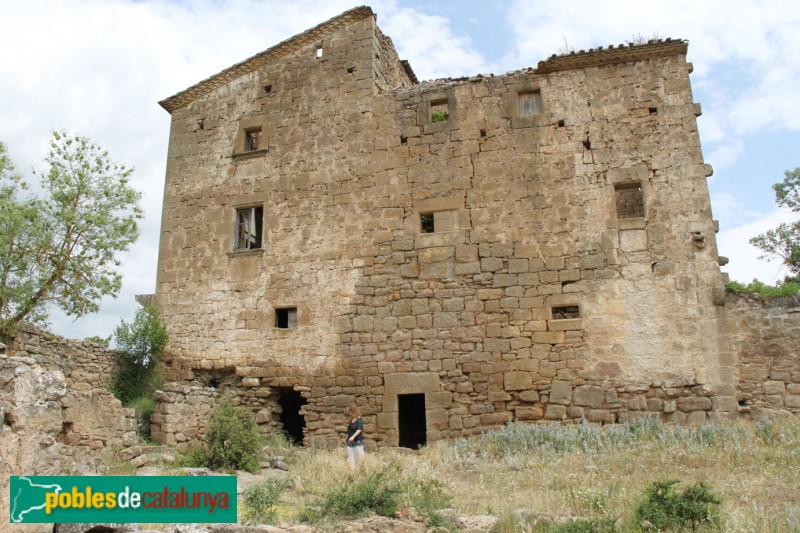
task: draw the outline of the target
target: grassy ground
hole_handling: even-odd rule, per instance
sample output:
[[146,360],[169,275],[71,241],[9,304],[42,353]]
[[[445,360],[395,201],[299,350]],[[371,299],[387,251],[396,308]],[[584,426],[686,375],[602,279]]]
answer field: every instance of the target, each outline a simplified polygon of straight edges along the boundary
[[[418,452],[387,450],[370,452],[359,467],[358,479],[389,466],[401,488],[400,500],[402,505],[417,507],[432,496],[418,489],[437,482],[452,499],[451,506],[463,514],[491,514],[501,517],[496,531],[547,531],[534,524],[567,518],[612,519],[620,531],[638,531],[633,512],[646,487],[656,480],[679,479],[682,486],[705,480],[722,499],[721,514],[724,531],[747,532],[800,531],[800,422],[796,419],[756,423],[744,422],[710,424],[698,427],[666,425],[648,418],[630,424],[609,426],[514,425],[470,439],[434,443]],[[304,509],[353,481],[342,450],[319,450],[284,447],[275,448],[285,455],[290,468],[289,485],[276,509],[276,522],[297,523]]]

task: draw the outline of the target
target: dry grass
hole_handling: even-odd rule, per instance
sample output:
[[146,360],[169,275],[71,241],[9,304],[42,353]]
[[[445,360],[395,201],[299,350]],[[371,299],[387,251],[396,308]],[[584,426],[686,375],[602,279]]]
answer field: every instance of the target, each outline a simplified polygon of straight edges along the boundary
[[[399,466],[401,486],[412,480],[438,479],[454,497],[453,506],[463,514],[492,514],[503,517],[501,531],[526,530],[513,512],[522,509],[534,517],[556,519],[568,517],[620,519],[626,530],[633,526],[634,509],[646,487],[656,480],[671,478],[690,484],[704,479],[724,501],[721,510],[725,532],[800,532],[800,421],[795,419],[755,424],[743,421],[692,427],[665,425],[648,418],[630,424],[601,427],[594,426],[514,425],[470,439],[434,443],[417,453],[385,449],[368,454],[358,469],[367,473],[391,464]],[[278,514],[281,522],[295,522],[301,508],[345,482],[349,473],[343,450],[295,450],[289,455],[291,476],[296,489],[288,492]]]

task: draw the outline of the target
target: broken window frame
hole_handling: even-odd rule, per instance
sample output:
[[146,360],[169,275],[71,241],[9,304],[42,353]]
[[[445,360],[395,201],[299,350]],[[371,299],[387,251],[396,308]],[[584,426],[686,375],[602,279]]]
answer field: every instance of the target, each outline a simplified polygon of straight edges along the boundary
[[249,128],[245,129],[244,142],[244,152],[251,152],[256,151],[261,149],[261,140],[262,128]]
[[551,312],[552,320],[567,320],[581,318],[580,309],[580,305],[561,305],[557,306],[551,306]]
[[[635,182],[631,183],[619,183],[614,185],[614,203],[617,220],[645,218],[645,207],[644,193],[641,182]],[[630,196],[633,193],[636,202],[631,209],[627,209],[624,201],[626,196]],[[622,198],[623,202],[620,201]]]
[[235,242],[234,249],[237,251],[246,251],[263,249],[263,206],[258,206],[241,207],[236,209],[235,228]]
[[297,307],[281,307],[279,308],[275,308],[275,320],[274,327],[278,329],[296,329],[297,325],[298,311]]
[[426,234],[431,234],[436,232],[435,225],[435,212],[429,212],[427,213],[420,213],[420,225],[421,233]]
[[431,123],[442,123],[448,121],[450,116],[449,109],[449,98],[440,98],[429,101],[429,118]]
[[535,89],[531,90],[523,91],[517,93],[518,112],[518,116],[533,116],[541,114],[543,111],[543,103],[540,89]]

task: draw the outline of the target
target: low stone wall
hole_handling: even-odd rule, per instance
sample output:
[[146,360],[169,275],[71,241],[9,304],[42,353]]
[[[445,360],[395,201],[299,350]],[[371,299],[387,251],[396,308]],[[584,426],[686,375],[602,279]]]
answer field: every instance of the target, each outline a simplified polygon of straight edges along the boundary
[[133,410],[124,408],[108,389],[116,368],[114,351],[88,341],[79,341],[60,338],[29,325],[23,325],[14,340],[9,343],[8,355],[27,358],[45,370],[62,374],[66,389],[59,401],[62,409],[62,422],[57,433],[58,440],[65,445],[60,452],[65,456],[74,455],[74,448],[98,450],[114,445],[127,446],[136,442],[136,422]]
[[738,354],[738,375],[737,398],[741,414],[757,416],[781,411],[800,414],[800,296],[777,298],[761,301],[757,296],[728,294],[727,299],[732,341]]
[[200,384],[168,383],[154,395],[156,402],[155,411],[151,418],[151,436],[154,440],[169,445],[176,445],[180,451],[185,451],[190,445],[198,443],[202,439],[210,411],[218,404],[220,397],[219,391],[212,387],[206,387]]
[[23,324],[19,328],[16,338],[9,343],[8,352],[20,356],[29,357],[46,369],[62,371],[68,387],[86,390],[93,387],[107,389],[110,385],[116,370],[114,351],[89,341],[64,339],[27,324]]

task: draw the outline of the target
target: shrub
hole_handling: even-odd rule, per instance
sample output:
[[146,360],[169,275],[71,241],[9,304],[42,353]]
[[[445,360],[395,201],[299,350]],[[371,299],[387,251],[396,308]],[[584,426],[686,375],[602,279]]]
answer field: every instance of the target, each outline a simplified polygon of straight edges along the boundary
[[675,480],[661,480],[653,483],[645,492],[645,498],[637,507],[635,513],[637,521],[643,529],[666,530],[695,531],[701,528],[709,530],[720,530],[719,506],[721,502],[720,498],[713,494],[709,486],[702,481],[688,487],[682,492],[674,492],[673,487],[679,482]]
[[271,479],[263,483],[250,487],[244,491],[244,498],[245,508],[243,512],[244,517],[247,522],[253,524],[265,524],[275,521],[276,509],[279,499],[285,488],[285,482],[273,479]]
[[452,502],[452,497],[445,491],[444,486],[441,482],[435,479],[424,480],[413,479],[409,481],[406,489],[410,506],[414,508],[418,513],[426,518],[429,527],[446,527],[446,521],[439,511],[450,506]]
[[320,505],[306,509],[301,515],[301,521],[313,521],[327,517],[358,517],[373,512],[386,517],[393,517],[397,511],[399,497],[401,490],[397,480],[399,469],[395,466],[390,466],[366,475],[360,474],[348,476],[340,487],[327,494]]
[[206,432],[204,466],[213,469],[233,469],[253,472],[260,468],[259,452],[262,445],[262,440],[251,412],[243,407],[237,407],[224,400],[218,407],[211,411]]

